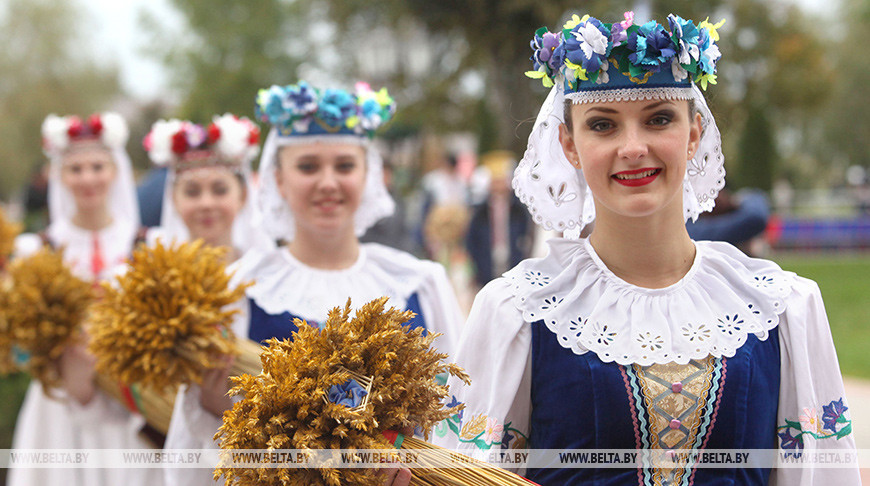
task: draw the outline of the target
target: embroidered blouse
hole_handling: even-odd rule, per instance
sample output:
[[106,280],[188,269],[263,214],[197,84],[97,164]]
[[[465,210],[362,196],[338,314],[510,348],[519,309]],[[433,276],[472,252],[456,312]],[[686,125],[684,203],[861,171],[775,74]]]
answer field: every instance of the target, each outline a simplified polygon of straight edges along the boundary
[[[457,450],[513,448],[551,449],[658,449],[664,451],[712,449],[781,449],[790,453],[855,449],[840,371],[818,285],[779,268],[770,261],[749,258],[727,243],[696,241],[697,255],[691,268],[681,281],[663,289],[646,289],[626,283],[607,269],[588,241],[554,239],[545,258],[527,260],[486,286],[477,297],[462,335],[456,357],[473,379],[470,387],[451,379],[451,404],[464,403],[467,408],[437,426],[434,443]],[[688,463],[681,467],[595,468],[531,468],[519,471],[540,485],[695,484],[860,484],[857,468],[753,468],[707,469]]]

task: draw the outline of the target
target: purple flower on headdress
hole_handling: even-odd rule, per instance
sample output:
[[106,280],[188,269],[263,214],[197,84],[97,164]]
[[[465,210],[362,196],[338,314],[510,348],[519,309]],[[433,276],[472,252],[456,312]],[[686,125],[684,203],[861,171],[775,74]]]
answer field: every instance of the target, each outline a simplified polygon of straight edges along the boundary
[[698,61],[702,70],[706,73],[712,74],[715,73],[715,67],[716,63],[721,56],[721,53],[718,47],[712,39],[708,30],[706,29],[700,29],[698,44],[700,52]]
[[188,146],[191,148],[196,148],[201,146],[206,140],[207,135],[204,129],[199,125],[191,123],[185,123],[184,129]]
[[629,56],[629,61],[633,64],[642,68],[646,71],[657,72],[665,62],[669,61],[676,53],[674,42],[661,25],[654,21],[650,21],[643,25],[639,29],[628,36],[628,45],[632,52]]
[[558,34],[552,33],[540,28],[530,43],[530,45],[534,52],[531,58],[535,70],[540,70],[541,66],[546,66],[545,70],[549,76],[555,71],[559,70],[564,60],[565,54],[565,49]]
[[693,61],[699,60],[700,50],[698,46],[700,32],[693,22],[681,18],[673,14],[669,14],[668,20],[674,42],[678,45],[677,57],[680,64],[688,65]]
[[611,52],[613,45],[610,39],[610,30],[596,18],[589,18],[588,20],[579,24],[572,29],[565,39],[566,58],[573,63],[580,65],[589,73],[597,72],[606,61]]
[[344,90],[329,89],[324,92],[318,106],[318,118],[331,127],[342,127],[348,118],[355,115],[356,105],[354,97]]
[[848,407],[845,406],[843,402],[843,397],[838,400],[832,401],[827,405],[823,406],[823,414],[822,419],[824,428],[832,432],[837,433],[836,425],[844,415]]
[[624,13],[625,20],[621,22],[613,24],[611,28],[611,41],[614,48],[619,46],[627,41],[627,30],[633,23],[634,13],[632,10]]
[[304,81],[300,81],[297,86],[288,86],[284,103],[284,107],[291,113],[294,118],[306,117],[312,115],[316,112],[318,107],[317,98],[317,91]]

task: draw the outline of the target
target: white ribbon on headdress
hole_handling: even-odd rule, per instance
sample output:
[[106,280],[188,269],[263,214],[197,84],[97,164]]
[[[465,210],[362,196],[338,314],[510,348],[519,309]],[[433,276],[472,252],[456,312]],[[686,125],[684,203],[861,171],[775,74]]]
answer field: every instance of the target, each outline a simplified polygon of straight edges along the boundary
[[366,179],[361,202],[354,216],[355,234],[359,236],[378,221],[393,214],[396,207],[383,181],[383,161],[379,152],[370,140],[354,135],[314,135],[280,136],[273,127],[267,137],[262,153],[259,170],[260,189],[257,195],[256,212],[257,224],[267,232],[271,238],[291,241],[295,235],[295,218],[289,206],[280,194],[276,179],[277,158],[280,147],[294,145],[321,143],[326,144],[346,144],[361,145],[366,151]]
[[[525,153],[514,173],[512,185],[517,196],[529,209],[535,222],[547,230],[565,232],[566,237],[579,237],[581,229],[595,220],[594,200],[582,173],[567,160],[559,141],[559,127],[564,121],[564,107],[565,99],[563,83],[557,82],[544,102],[533,127]],[[721,151],[721,137],[714,119],[700,90],[694,85],[690,96],[702,118],[702,135],[694,158],[688,162],[683,187],[683,205],[685,218],[695,220],[701,212],[713,210],[716,196],[724,185],[724,158]],[[660,91],[646,90],[644,96],[653,98],[671,96],[672,92],[664,88]],[[611,101],[621,101],[615,90]],[[623,90],[632,99],[637,99],[630,90]]]
[[[140,225],[140,218],[138,202],[136,196],[136,188],[130,158],[123,148],[108,149],[111,155],[116,169],[116,174],[110,188],[107,203],[114,222],[127,222],[134,232]],[[48,192],[49,218],[52,223],[59,222],[70,222],[75,214],[77,209],[73,195],[66,186],[62,183],[61,174],[64,158],[63,153],[51,153],[50,158],[50,166]]]

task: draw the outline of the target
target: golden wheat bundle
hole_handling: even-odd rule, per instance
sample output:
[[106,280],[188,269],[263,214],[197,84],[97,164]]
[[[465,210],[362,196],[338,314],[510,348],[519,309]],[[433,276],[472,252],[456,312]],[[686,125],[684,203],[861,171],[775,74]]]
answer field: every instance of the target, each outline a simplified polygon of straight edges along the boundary
[[91,284],[75,277],[63,262],[63,250],[54,250],[44,247],[32,255],[12,261],[8,269],[8,287],[2,300],[4,320],[3,339],[9,346],[1,351],[5,353],[7,362],[14,346],[28,357],[22,368],[40,382],[47,393],[61,383],[56,363],[68,345],[81,337],[81,325],[88,315],[89,307],[95,298]]
[[[298,330],[291,341],[271,340],[261,356],[263,371],[257,376],[246,375],[235,378],[231,393],[245,397],[224,414],[223,423],[215,437],[224,449],[294,449],[298,450],[371,449],[393,450],[393,442],[385,432],[400,430],[416,425],[427,431],[440,421],[460,410],[462,405],[446,409],[442,404],[448,388],[439,384],[435,375],[449,373],[467,382],[469,377],[457,365],[442,363],[447,356],[430,347],[437,334],[424,334],[422,329],[409,330],[402,325],[414,314],[386,307],[385,297],[366,304],[350,319],[350,301],[343,309],[332,309],[322,332],[297,319]],[[377,485],[383,482],[376,469],[350,468],[237,468],[224,465],[216,469],[215,478],[222,476],[232,485]],[[464,469],[436,469],[458,455],[414,439],[406,439],[402,447],[437,451],[423,469],[415,469],[413,484],[428,485],[529,484],[526,480],[483,463]]]
[[457,245],[461,243],[466,233],[470,217],[469,211],[466,207],[456,204],[438,205],[430,212],[426,219],[424,226],[424,234],[427,241],[444,245]]
[[2,208],[0,208],[0,271],[3,271],[6,263],[13,252],[15,239],[21,231],[21,225],[11,221],[7,218]]
[[222,366],[222,356],[239,355],[235,362],[235,372],[258,370],[258,345],[249,342],[244,349],[254,348],[241,354],[239,348],[246,345],[247,340],[236,340],[229,328],[236,310],[226,308],[244,296],[245,284],[231,289],[229,283],[231,276],[226,273],[225,249],[210,247],[199,240],[165,247],[160,241],[153,248],[142,245],[133,252],[126,272],[116,278],[115,284],[103,283],[105,295],[94,307],[90,349],[97,358],[97,370],[121,382],[158,390],[174,389],[181,383],[200,383],[205,370]]

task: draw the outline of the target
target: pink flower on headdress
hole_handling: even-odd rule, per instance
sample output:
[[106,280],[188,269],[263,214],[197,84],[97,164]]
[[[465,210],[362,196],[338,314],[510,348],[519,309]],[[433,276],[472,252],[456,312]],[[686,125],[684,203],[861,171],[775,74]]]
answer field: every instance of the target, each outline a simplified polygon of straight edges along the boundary
[[625,20],[614,24],[611,29],[611,40],[613,44],[613,47],[618,47],[627,40],[626,30],[633,24],[634,15],[634,11],[626,11],[624,15]]

